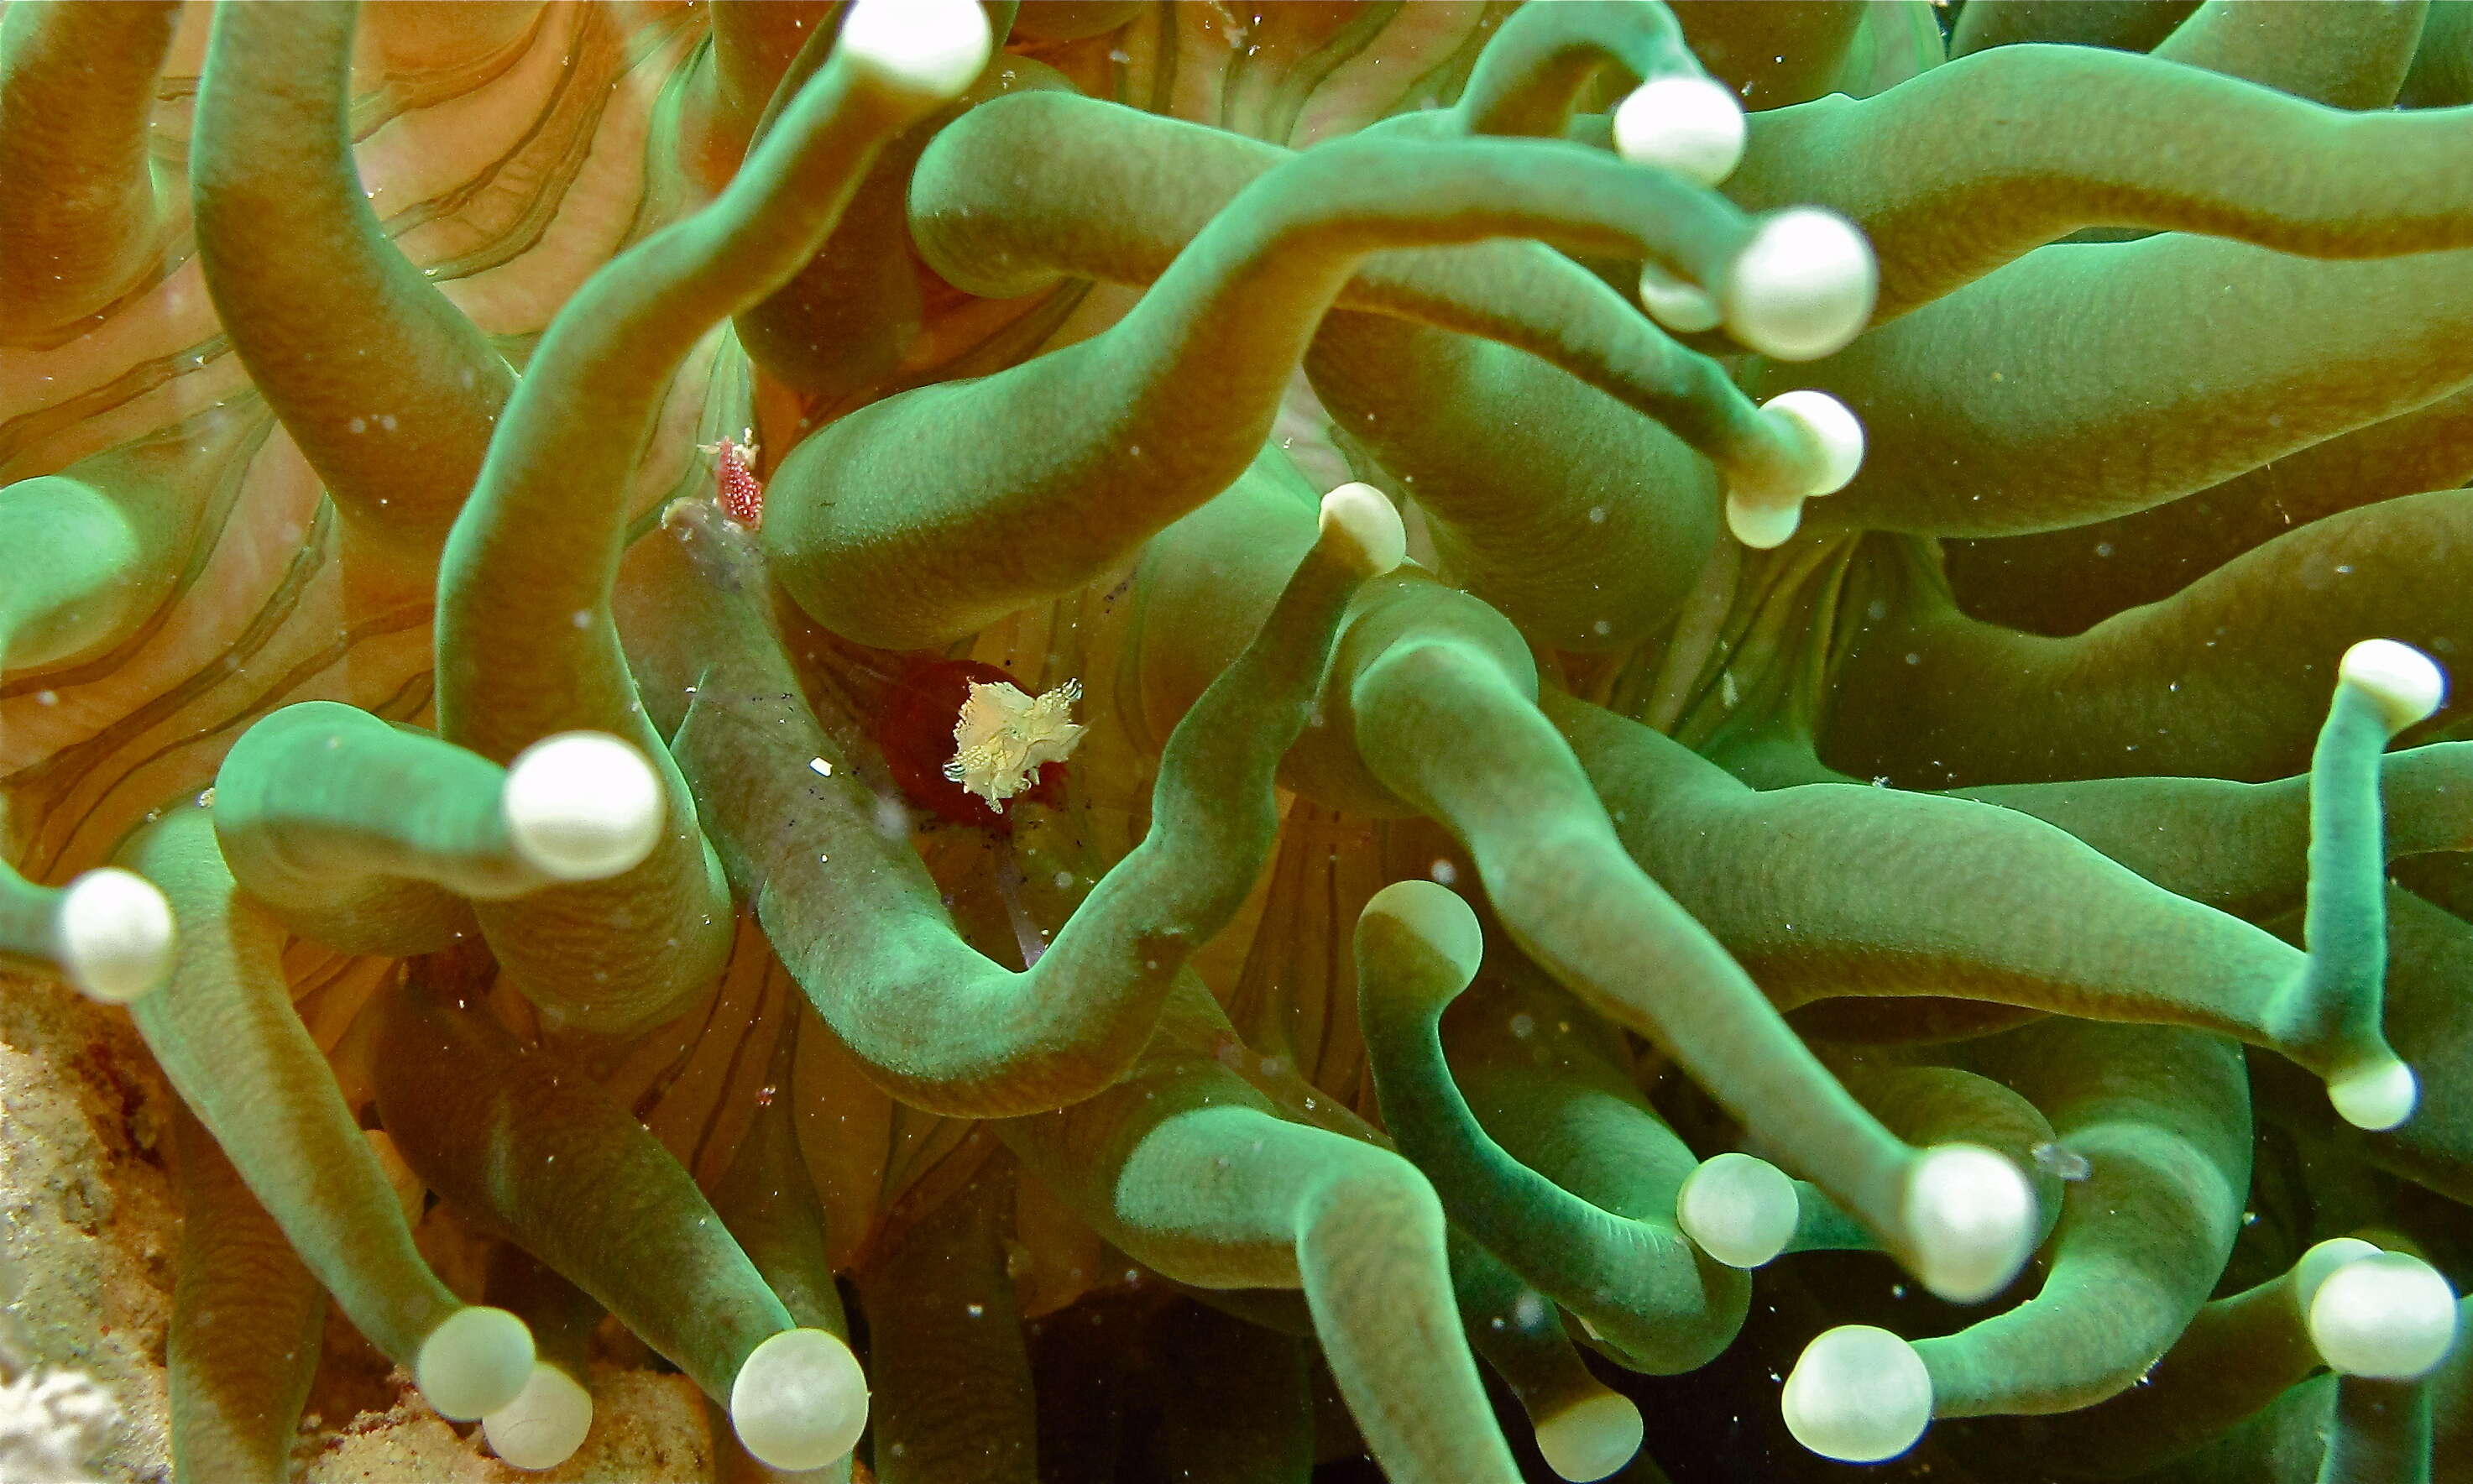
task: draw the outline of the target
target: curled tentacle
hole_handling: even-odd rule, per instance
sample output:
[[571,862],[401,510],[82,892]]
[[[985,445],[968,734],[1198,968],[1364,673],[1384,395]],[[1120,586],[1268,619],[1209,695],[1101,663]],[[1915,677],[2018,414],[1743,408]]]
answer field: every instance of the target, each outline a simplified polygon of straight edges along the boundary
[[851,1451],[866,1420],[865,1384],[846,1344],[826,1331],[798,1328],[680,1164],[620,1104],[546,1050],[523,1044],[482,1014],[453,1006],[417,975],[389,999],[380,1032],[375,1083],[381,1113],[408,1161],[442,1197],[516,1241],[619,1318],[716,1399],[726,1399],[741,1443],[777,1469],[817,1468]]
[[[2365,1259],[2390,1269],[2397,1258],[2355,1238],[2334,1238],[2312,1247],[2286,1273],[2202,1306],[2141,1383],[2077,1413],[2005,1425],[1987,1436],[2018,1442],[2072,1476],[2122,1477],[2173,1465],[2260,1412],[2327,1361],[2314,1335],[2313,1317],[2329,1280]],[[2435,1314],[2425,1304],[2409,1301],[2377,1319],[2359,1293],[2347,1302],[2341,1293],[2328,1310],[2330,1321],[2367,1321],[2356,1327],[2375,1344],[2416,1343],[2425,1349]],[[2403,1257],[2439,1286],[2436,1273]],[[2428,1287],[2417,1276],[2406,1281],[2417,1288]],[[2444,1324],[2453,1328],[2452,1303]]]
[[1535,706],[1532,676],[1507,662],[1501,637],[1475,638],[1445,598],[1397,602],[1354,625],[1333,676],[1362,764],[1393,794],[1447,826],[1471,852],[1505,931],[1532,960],[1598,1012],[1653,1039],[1763,1142],[1783,1152],[1939,1292],[1972,1300],[2005,1284],[2026,1254],[2034,1201],[2014,1167],[1979,1150],[1910,1150],[1856,1103],[1789,1030],[1727,953],[1631,860],[1568,746]]
[[[1535,1082],[1494,1103],[1498,1123],[1520,1126],[1529,1144],[1551,1149],[1615,1204],[1611,1209],[1571,1190],[1512,1155],[1477,1121],[1454,1081],[1438,1031],[1444,1009],[1473,978],[1484,948],[1476,917],[1454,894],[1429,882],[1407,880],[1379,892],[1359,918],[1357,939],[1360,1013],[1386,1125],[1407,1158],[1434,1181],[1455,1221],[1550,1298],[1583,1320],[1596,1337],[1634,1369],[1674,1373],[1702,1365],[1734,1337],[1748,1300],[1748,1285],[1713,1263],[1704,1267],[1671,1221],[1676,1190],[1689,1164],[1689,1154],[1633,1099],[1613,1094],[1626,1109],[1603,1109],[1609,1078],[1551,1089],[1563,1095],[1539,1106]],[[1628,1187],[1609,1192],[1603,1165],[1632,1164],[1645,1155],[1651,1161]]]
[[345,1103],[334,1073],[294,1010],[280,966],[283,932],[273,917],[238,891],[217,850],[207,810],[181,804],[146,828],[122,851],[127,862],[162,887],[180,922],[178,954],[170,984],[132,1007],[137,1028],[171,1082],[228,1155],[297,1252],[365,1336],[409,1370],[432,1406],[450,1419],[474,1420],[511,1400],[529,1376],[535,1352],[528,1330],[505,1310],[466,1305],[442,1283],[417,1252],[395,1190]]
[[959,1],[923,12],[876,1],[846,18],[837,50],[714,203],[633,247],[592,277],[553,322],[506,412],[476,489],[448,537],[438,611],[440,733],[497,762],[548,734],[590,727],[633,742],[662,770],[670,807],[660,843],[643,864],[607,882],[560,888],[477,911],[482,927],[515,984],[564,1022],[605,1032],[642,1026],[666,1017],[717,971],[732,930],[726,885],[681,780],[641,713],[610,610],[629,513],[619,497],[672,371],[715,323],[769,294],[813,254],[881,145],[975,76],[987,43],[978,8]]
[[1518,1472],[1493,1421],[1453,1309],[1443,1212],[1430,1188],[1408,1162],[1369,1143],[1287,1121],[1211,1052],[1227,1022],[1196,982],[1170,1003],[1160,1036],[1131,1077],[1073,1108],[998,1126],[1009,1147],[1116,1247],[1172,1279],[1205,1288],[1302,1288],[1333,1376],[1380,1465],[1400,1484],[1513,1484]]
[[55,335],[141,284],[162,251],[166,225],[147,144],[157,76],[171,45],[180,6],[164,0],[112,6],[47,0],[12,7],[0,29],[0,342],[24,342]]
[[320,477],[349,531],[425,576],[479,471],[496,422],[516,376],[486,336],[387,238],[352,161],[349,87],[357,6],[349,0],[301,5],[237,4],[218,8],[195,114],[190,174],[200,258],[222,321],[252,378]]
[[[1075,588],[1125,558],[1145,539],[1230,485],[1256,455],[1316,326],[1366,256],[1384,248],[1474,242],[1530,233],[1578,247],[1650,252],[1697,281],[1719,282],[1752,232],[1715,200],[1660,172],[1631,169],[1586,148],[1534,141],[1410,139],[1394,135],[1336,141],[1289,158],[1244,189],[1177,256],[1130,314],[1100,335],[980,380],[929,387],[869,406],[804,443],[777,471],[764,536],[782,584],[813,617],[847,636],[893,648],[943,642],[1031,601]],[[1750,481],[1812,492],[1795,438],[1703,381],[1673,375],[1669,418],[1705,435],[1715,422],[1752,447],[1726,451]],[[973,259],[944,240],[915,203],[996,121],[1057,96],[1034,92],[976,109],[931,146],[914,188],[914,228],[940,272],[980,290],[1020,293],[954,266]],[[1022,428],[1022,436],[964,465],[934,451],[952,429],[989,420]],[[1022,268],[979,243],[976,251],[1017,280]],[[1066,418],[1016,416],[1032,407],[1076,409]]]
[[335,703],[307,702],[273,713],[243,733],[217,775],[214,818],[219,848],[241,887],[300,935],[350,951],[399,956],[441,949],[470,929],[468,899],[505,899],[559,882],[606,878],[630,869],[652,849],[664,807],[659,778],[640,754],[614,736],[573,732],[538,742],[504,769],[465,750]]
[[[2066,1185],[2040,1291],[2022,1304],[1949,1336],[1911,1343],[1928,1385],[1912,1410],[1874,1417],[1884,1435],[1860,1449],[1869,1453],[1906,1428],[1909,1444],[1932,1418],[2073,1411],[2132,1387],[2187,1326],[2217,1282],[2237,1233],[2249,1173],[2247,1101],[2239,1053],[2230,1043],[2190,1033],[2133,1032],[2080,1022],[2053,1021],[1987,1041],[1971,1059],[1999,1068],[2035,1094],[2063,1148],[2088,1161],[2088,1178]],[[1833,1413],[1837,1399],[1814,1393],[1817,1382],[1795,1388],[1804,1413]],[[1826,1373],[1837,1368],[1823,1344],[1804,1359]]]
[[[812,1003],[879,1083],[914,1105],[957,1115],[1004,1116],[1067,1105],[1108,1086],[1140,1051],[1162,1000],[1188,957],[1237,912],[1278,832],[1272,778],[1283,755],[1304,730],[1344,607],[1359,583],[1402,560],[1398,518],[1373,491],[1352,485],[1325,498],[1320,538],[1297,566],[1259,633],[1168,737],[1144,840],[1108,873],[1030,969],[1010,974],[962,942],[905,840],[887,839],[878,807],[803,703],[779,649],[754,614],[719,618],[673,747],[708,808],[731,872]],[[689,574],[674,614],[732,602],[726,591]],[[728,534],[708,521],[682,526],[684,537],[719,562]],[[835,762],[830,777],[810,770],[809,758]]]

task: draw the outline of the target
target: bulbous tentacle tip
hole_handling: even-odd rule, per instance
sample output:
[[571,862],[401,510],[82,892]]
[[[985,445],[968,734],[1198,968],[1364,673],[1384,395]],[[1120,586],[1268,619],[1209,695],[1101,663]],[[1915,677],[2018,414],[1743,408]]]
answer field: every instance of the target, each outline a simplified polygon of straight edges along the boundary
[[1542,1456],[1560,1478],[1576,1482],[1602,1479],[1623,1468],[1637,1455],[1645,1435],[1643,1419],[1635,1403],[1621,1395],[1606,1390],[1536,1424],[1535,1436]]
[[1908,1179],[1903,1210],[1915,1274],[1934,1294],[1952,1303],[1977,1303],[2000,1291],[2014,1278],[2030,1252],[2037,1227],[2036,1200],[2025,1174],[2011,1161],[1988,1149],[1953,1143],[1926,1150],[1916,1161]]
[[1878,287],[1878,268],[1868,244],[1851,221],[1814,206],[1784,210],[1765,220],[1731,267],[1721,299],[1728,330],[1747,347],[1784,361],[1807,361],[1828,356],[1851,342],[1869,322]]
[[2347,1262],[2327,1277],[2309,1304],[2308,1319],[2313,1345],[2330,1367],[2342,1374],[2381,1379],[2407,1380],[2422,1376],[2439,1363],[2457,1339],[2458,1297],[2446,1280],[2427,1263],[2406,1254],[2382,1252]]
[[413,1366],[414,1382],[433,1409],[451,1422],[478,1421],[515,1402],[530,1381],[536,1357],[533,1337],[523,1320],[502,1308],[469,1304],[449,1315],[423,1338]]
[[2321,1241],[2307,1250],[2292,1270],[2295,1301],[2302,1313],[2306,1316],[2325,1281],[2343,1267],[2363,1258],[2378,1256],[2382,1250],[2370,1242],[2351,1237],[2337,1237]]
[[869,1412],[866,1379],[849,1346],[828,1330],[793,1328],[774,1334],[753,1350],[733,1380],[729,1406],[736,1436],[752,1455],[770,1468],[790,1472],[819,1468],[852,1451],[864,1429]]
[[1866,444],[1861,423],[1841,400],[1817,390],[1801,389],[1783,393],[1762,405],[1761,413],[1793,452],[1765,477],[1741,476],[1731,482],[1725,506],[1729,529],[1743,544],[1758,549],[1773,548],[1790,538],[1799,526],[1802,501],[1842,490],[1861,468]]
[[1661,326],[1680,334],[1697,333],[1717,328],[1724,319],[1716,298],[1701,286],[1681,278],[1654,263],[1644,263],[1638,290],[1643,306]]
[[120,868],[106,867],[86,872],[71,882],[61,897],[53,925],[58,957],[73,985],[93,999],[125,1004],[151,993],[164,984],[173,964],[176,929],[173,913],[161,891],[143,878]]
[[1925,1364],[1910,1345],[1887,1330],[1868,1326],[1844,1326],[1823,1332],[1808,1346],[1784,1384],[1781,1402],[1785,1424],[1798,1442],[1818,1455],[1842,1462],[1866,1463],[1885,1461],[1904,1453],[1921,1438],[1932,1419],[1933,1388]]
[[1462,987],[1475,977],[1483,956],[1483,934],[1473,909],[1455,893],[1432,881],[1411,878],[1391,883],[1374,895],[1361,912],[1365,919],[1385,918],[1394,922],[1451,964]]
[[2398,641],[2377,637],[2356,643],[2345,652],[2340,663],[2339,683],[2357,688],[2379,706],[2392,735],[2437,711],[2446,695],[2446,678],[2439,665],[2425,653]]
[[1747,131],[1743,108],[1725,86],[1704,76],[1671,75],[1648,80],[1629,93],[1616,108],[1612,132],[1618,156],[1628,162],[1667,168],[1706,186],[1715,186],[1731,175],[1744,153]]
[[2392,1129],[2409,1120],[2418,1101],[2418,1080],[2409,1065],[2400,1061],[2388,1061],[2332,1078],[2327,1085],[2330,1100],[2341,1117],[2353,1126],[2374,1132]]
[[849,12],[838,39],[838,53],[885,83],[903,91],[943,100],[957,96],[980,74],[994,44],[983,10],[975,0],[858,0]]
[[576,731],[547,737],[525,750],[509,768],[500,803],[516,852],[533,867],[555,879],[569,881],[598,880],[623,874],[645,859],[659,840],[665,811],[661,780],[646,758],[631,744],[603,732]]
[[1677,1191],[1676,1224],[1692,1241],[1718,1262],[1745,1271],[1762,1267],[1779,1256],[1793,1236],[1798,1217],[1798,1200],[1792,1181],[1769,1161],[1738,1152],[1724,1152],[1701,1163]]
[[530,1377],[513,1401],[482,1418],[483,1432],[492,1451],[513,1469],[540,1471],[557,1468],[575,1453],[588,1433],[594,1413],[590,1392],[562,1369],[536,1358]]
[[1405,559],[1405,534],[1400,515],[1386,495],[1368,484],[1353,482],[1333,488],[1320,502],[1319,530],[1325,541],[1336,538],[1348,543],[1356,562],[1376,576],[1398,568]]

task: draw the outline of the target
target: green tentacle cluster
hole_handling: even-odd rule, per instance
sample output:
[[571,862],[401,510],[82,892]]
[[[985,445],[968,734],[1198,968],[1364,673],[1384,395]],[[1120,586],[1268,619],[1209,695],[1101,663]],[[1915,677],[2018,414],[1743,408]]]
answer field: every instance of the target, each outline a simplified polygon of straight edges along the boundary
[[0,755],[11,826],[0,957],[126,1009],[173,1089],[182,1229],[168,1346],[172,1464],[183,1479],[277,1480],[333,1367],[325,1301],[435,1409],[513,1468],[551,1471],[596,1448],[613,1364],[666,1366],[707,1398],[723,1476],[968,1481],[1341,1478],[1358,1454],[1398,1482],[1818,1477],[1893,1457],[1919,1478],[2426,1482],[2473,1470],[2473,1372],[2457,1292],[2473,1280],[2473,758],[2445,672],[2473,648],[2471,21],[2453,4],[1603,3],[1397,6],[718,0],[705,7],[14,3],[0,23]]

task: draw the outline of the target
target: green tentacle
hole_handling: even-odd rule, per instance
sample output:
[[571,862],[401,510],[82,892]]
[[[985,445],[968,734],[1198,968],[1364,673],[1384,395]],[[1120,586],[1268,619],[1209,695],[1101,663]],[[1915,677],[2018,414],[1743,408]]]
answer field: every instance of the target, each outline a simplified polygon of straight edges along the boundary
[[0,30],[0,342],[24,343],[57,336],[145,281],[165,246],[165,218],[147,140],[159,72],[170,47],[180,6],[168,0],[111,5],[38,0],[12,7]]
[[306,4],[234,4],[218,8],[196,108],[190,175],[200,259],[223,323],[252,380],[324,484],[348,531],[426,578],[475,479],[516,376],[493,346],[386,236],[352,162],[349,85],[358,6],[349,0]]

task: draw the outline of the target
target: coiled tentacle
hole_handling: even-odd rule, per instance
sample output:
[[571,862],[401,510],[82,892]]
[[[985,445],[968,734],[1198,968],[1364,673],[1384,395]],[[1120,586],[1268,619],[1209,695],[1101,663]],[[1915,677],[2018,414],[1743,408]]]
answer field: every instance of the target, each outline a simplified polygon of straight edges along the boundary
[[1627,1366],[1654,1372],[1682,1372],[1705,1363],[1739,1328],[1748,1298],[1747,1284],[1712,1263],[1705,1267],[1671,1223],[1675,1190],[1689,1165],[1688,1153],[1635,1103],[1630,1115],[1592,1107],[1608,1096],[1600,1088],[1560,1087],[1563,1096],[1540,1107],[1531,1096],[1497,1102],[1498,1119],[1522,1124],[1535,1144],[1564,1144],[1562,1164],[1627,1163],[1647,1153],[1655,1161],[1610,1209],[1564,1187],[1506,1151],[1471,1112],[1446,1062],[1438,1022],[1477,969],[1484,947],[1475,915],[1446,888],[1410,879],[1379,892],[1359,918],[1357,940],[1360,1013],[1386,1125],[1407,1158],[1434,1182],[1455,1222],[1589,1327]]
[[[1911,1151],[1855,1102],[1766,1004],[1744,971],[1629,859],[1570,750],[1532,701],[1534,680],[1462,634],[1417,628],[1403,619],[1418,606],[1402,605],[1379,624],[1360,620],[1335,672],[1363,764],[1394,793],[1451,829],[1474,856],[1495,911],[1521,950],[1597,1011],[1655,1040],[1758,1137],[1781,1150],[1940,1292],[1976,1299],[2005,1283],[2024,1257],[2033,1201],[2014,1167],[1980,1151]],[[1953,1220],[1936,1205],[1965,1186],[1966,1219]],[[1661,966],[1645,983],[1641,965]]]
[[1196,982],[1170,1003],[1158,1037],[1132,1076],[1072,1109],[999,1125],[1007,1145],[1116,1247],[1172,1279],[1205,1288],[1302,1288],[1327,1362],[1378,1463],[1401,1484],[1511,1484],[1519,1475],[1491,1416],[1453,1310],[1443,1212],[1429,1186],[1405,1161],[1372,1145],[1285,1120],[1211,1053],[1227,1021]]
[[[710,658],[672,745],[704,800],[731,872],[810,1000],[878,1083],[916,1106],[961,1116],[1006,1116],[1067,1105],[1108,1086],[1138,1055],[1164,997],[1188,956],[1236,914],[1277,836],[1273,773],[1308,721],[1344,607],[1360,583],[1403,560],[1398,516],[1369,489],[1346,486],[1324,500],[1320,538],[1295,569],[1261,631],[1169,736],[1143,842],[1110,871],[1028,970],[1011,974],[962,943],[907,843],[886,840],[876,804],[803,703],[779,648],[750,610],[712,618]],[[723,586],[685,572],[674,613],[733,603]],[[729,533],[687,515],[680,534],[727,571]],[[831,778],[811,771],[809,759],[833,761]]]

